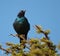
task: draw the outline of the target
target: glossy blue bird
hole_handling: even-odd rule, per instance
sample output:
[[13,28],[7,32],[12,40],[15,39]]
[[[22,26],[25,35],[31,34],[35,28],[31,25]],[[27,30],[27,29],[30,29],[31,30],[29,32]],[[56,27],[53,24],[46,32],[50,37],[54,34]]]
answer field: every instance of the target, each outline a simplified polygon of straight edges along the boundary
[[[15,30],[18,35],[23,35],[21,34],[25,35],[24,39],[25,37],[25,40],[27,40],[27,36],[28,32],[30,29],[30,25],[26,17],[25,16],[25,11],[23,10],[21,10],[18,14],[16,19],[15,20],[13,24],[13,26]],[[23,39],[20,37],[19,36],[20,42],[21,43]]]

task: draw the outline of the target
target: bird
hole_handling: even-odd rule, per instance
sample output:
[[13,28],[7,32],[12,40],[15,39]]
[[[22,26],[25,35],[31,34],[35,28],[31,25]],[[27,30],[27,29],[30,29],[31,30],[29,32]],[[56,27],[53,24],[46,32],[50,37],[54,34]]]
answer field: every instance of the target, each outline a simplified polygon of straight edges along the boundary
[[[18,35],[24,35],[24,39],[27,40],[27,35],[30,29],[30,23],[29,23],[27,18],[25,17],[25,13],[26,11],[25,10],[21,10],[18,14],[13,24],[13,27],[14,29]],[[23,38],[22,40],[21,36],[18,36],[20,40],[20,43],[22,43],[22,42]]]

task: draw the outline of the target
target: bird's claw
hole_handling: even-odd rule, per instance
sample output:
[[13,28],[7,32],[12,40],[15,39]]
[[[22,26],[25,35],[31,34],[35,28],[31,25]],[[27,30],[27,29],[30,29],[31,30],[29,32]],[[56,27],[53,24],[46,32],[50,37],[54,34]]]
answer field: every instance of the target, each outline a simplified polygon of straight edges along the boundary
[[18,36],[23,39],[24,40],[25,40],[25,36],[26,35],[22,34]]

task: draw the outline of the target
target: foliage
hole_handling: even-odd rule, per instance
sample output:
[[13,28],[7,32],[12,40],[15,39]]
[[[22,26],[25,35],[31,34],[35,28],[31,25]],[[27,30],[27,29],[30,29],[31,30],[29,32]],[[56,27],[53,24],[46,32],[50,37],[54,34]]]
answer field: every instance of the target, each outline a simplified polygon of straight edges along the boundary
[[[46,36],[44,36],[40,39],[35,38],[37,39],[33,38],[29,39],[31,40],[23,40],[22,43],[18,44],[11,43],[11,41],[9,44],[9,42],[5,44],[10,47],[6,48],[8,49],[1,48],[3,47],[0,45],[0,49],[6,52],[6,54],[11,54],[11,56],[59,56],[57,53],[56,48],[56,44],[55,46],[54,43],[49,39],[48,35],[50,32],[50,30],[44,30],[46,31],[42,30],[42,27],[40,26],[35,25],[36,31],[38,34],[42,33]],[[60,50],[60,45],[57,46]],[[27,50],[27,51],[26,52],[26,50]]]

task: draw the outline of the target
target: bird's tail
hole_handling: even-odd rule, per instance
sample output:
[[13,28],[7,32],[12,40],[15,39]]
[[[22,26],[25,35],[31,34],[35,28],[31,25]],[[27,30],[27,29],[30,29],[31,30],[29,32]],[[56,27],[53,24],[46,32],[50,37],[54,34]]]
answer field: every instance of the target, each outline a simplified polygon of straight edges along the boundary
[[21,44],[23,40],[27,40],[27,35],[20,34],[22,35],[18,36],[20,40],[20,42]]
[[20,42],[21,44],[23,40],[20,36]]
[[21,35],[19,36],[20,42],[21,43],[23,43],[25,49],[25,44],[27,39],[27,35]]

